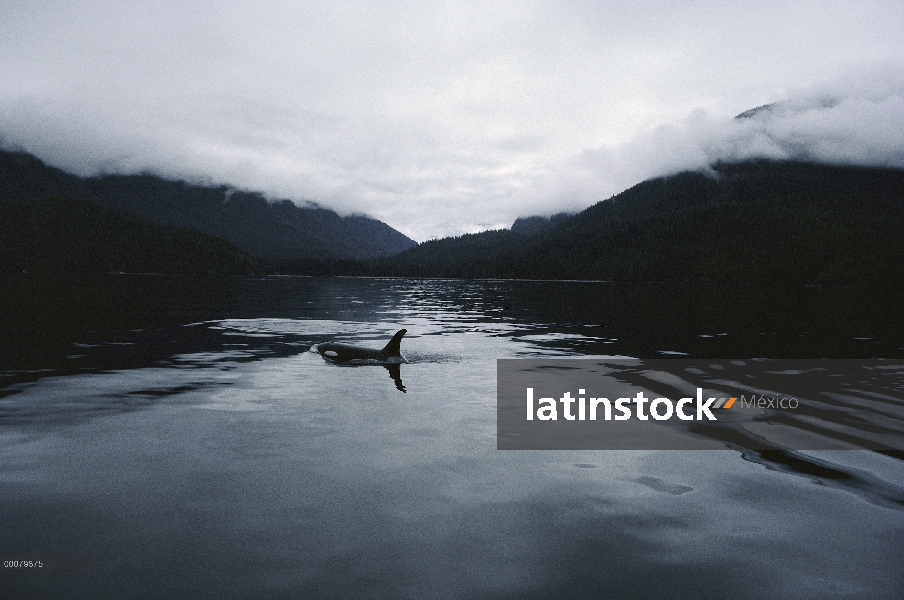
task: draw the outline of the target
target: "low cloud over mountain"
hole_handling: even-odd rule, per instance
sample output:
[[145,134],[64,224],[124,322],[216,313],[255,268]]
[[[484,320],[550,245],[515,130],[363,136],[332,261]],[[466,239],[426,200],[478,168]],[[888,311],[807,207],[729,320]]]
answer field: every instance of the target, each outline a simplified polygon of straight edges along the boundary
[[585,205],[619,192],[643,180],[687,170],[706,170],[717,162],[738,162],[758,158],[807,161],[843,165],[904,167],[904,67],[889,64],[868,72],[798,90],[783,99],[742,112],[734,118],[716,118],[699,109],[675,124],[658,126],[642,132],[629,142],[616,146],[587,150],[570,162],[560,175],[545,182],[547,199],[559,198],[564,205],[568,198],[578,198]]
[[[517,217],[579,210],[650,177],[719,161],[761,156],[884,165],[901,163],[904,5],[899,0],[829,1],[792,0],[778,3],[675,2],[663,0],[608,3],[567,0],[455,2],[417,6],[403,2],[291,2],[284,0],[144,3],[91,0],[75,3],[38,0],[0,3],[0,145],[25,150],[52,165],[83,176],[152,173],[165,178],[259,190],[272,199],[310,200],[343,214],[368,213],[418,241],[510,225]],[[733,116],[772,102],[772,108],[736,121]]]

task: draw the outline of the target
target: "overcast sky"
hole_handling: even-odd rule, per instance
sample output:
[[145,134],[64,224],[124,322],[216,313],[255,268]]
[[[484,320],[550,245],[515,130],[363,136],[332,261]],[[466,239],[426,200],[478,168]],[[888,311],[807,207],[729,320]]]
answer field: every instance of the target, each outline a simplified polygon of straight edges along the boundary
[[[381,219],[417,241],[508,226],[519,216],[581,209],[650,177],[687,168],[701,168],[715,160],[768,156],[904,166],[904,4],[901,0],[825,2],[627,1],[471,2],[331,1],[72,1],[0,0],[0,144],[34,153],[51,164],[79,174],[148,172],[262,191],[274,198],[312,200],[343,213],[362,212]],[[747,109],[777,101],[781,103],[748,119],[731,119]]]

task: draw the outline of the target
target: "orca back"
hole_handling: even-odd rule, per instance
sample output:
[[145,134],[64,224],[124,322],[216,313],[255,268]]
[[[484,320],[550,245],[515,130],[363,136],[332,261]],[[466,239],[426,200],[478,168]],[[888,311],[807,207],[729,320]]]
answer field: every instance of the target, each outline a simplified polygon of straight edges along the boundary
[[407,329],[401,329],[396,333],[381,351],[381,354],[385,357],[390,357],[401,356],[400,349],[401,338],[407,333]]

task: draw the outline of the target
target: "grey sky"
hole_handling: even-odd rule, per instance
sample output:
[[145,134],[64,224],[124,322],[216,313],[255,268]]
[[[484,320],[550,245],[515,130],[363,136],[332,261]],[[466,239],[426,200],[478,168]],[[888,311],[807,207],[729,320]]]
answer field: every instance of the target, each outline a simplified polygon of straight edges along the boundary
[[[122,1],[51,2],[0,0],[0,143],[30,151],[52,164],[81,174],[145,171],[263,191],[275,197],[314,201],[342,212],[362,212],[375,216],[417,240],[510,225],[517,216],[583,208],[648,177],[728,159],[763,155],[904,166],[904,2],[674,2],[352,2]],[[774,101],[781,103],[749,120],[731,120],[739,112]]]

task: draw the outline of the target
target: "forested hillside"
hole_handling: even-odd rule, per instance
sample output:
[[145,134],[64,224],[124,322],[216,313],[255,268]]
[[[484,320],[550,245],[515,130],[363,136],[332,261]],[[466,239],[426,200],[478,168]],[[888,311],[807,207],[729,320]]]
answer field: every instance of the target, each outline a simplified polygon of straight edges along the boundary
[[67,273],[80,272],[210,273],[223,274],[248,274],[260,269],[249,257],[233,246],[215,237],[189,230],[163,226],[85,201],[62,197],[48,197],[14,204],[0,204],[0,271],[57,272]]
[[319,265],[321,272],[428,277],[479,277],[637,281],[673,281],[841,284],[904,284],[904,170],[837,166],[796,162],[755,161],[737,164],[717,164],[710,173],[686,172],[647,181],[526,236],[513,231],[494,231],[423,243],[394,257],[366,262]]
[[234,189],[224,185],[201,185],[171,180],[150,174],[128,175],[109,175],[81,178],[49,166],[30,154],[0,150],[0,204],[25,202],[48,196],[59,196],[84,200],[131,214],[160,224],[194,230],[226,240],[254,257],[265,261],[333,259],[362,259],[395,254],[415,245],[413,241],[381,221],[362,215],[340,216],[335,212],[310,202],[300,206],[288,200],[268,201],[262,194]]

